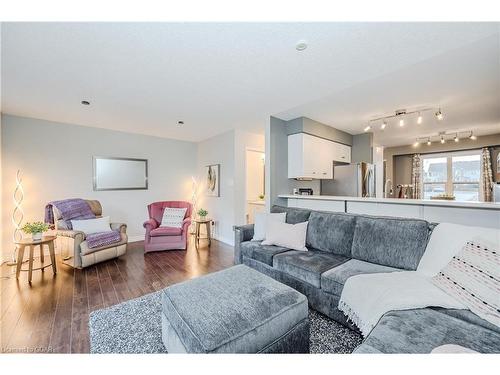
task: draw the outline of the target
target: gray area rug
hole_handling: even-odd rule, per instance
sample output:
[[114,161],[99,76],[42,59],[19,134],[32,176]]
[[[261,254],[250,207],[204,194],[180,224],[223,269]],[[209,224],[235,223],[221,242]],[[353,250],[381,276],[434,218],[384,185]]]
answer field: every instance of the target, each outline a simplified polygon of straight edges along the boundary
[[[97,310],[91,313],[89,318],[90,346],[91,353],[167,353],[161,339],[161,305],[160,292],[155,292],[108,308]],[[362,336],[314,310],[309,310],[310,324],[310,353],[351,353],[362,341]]]

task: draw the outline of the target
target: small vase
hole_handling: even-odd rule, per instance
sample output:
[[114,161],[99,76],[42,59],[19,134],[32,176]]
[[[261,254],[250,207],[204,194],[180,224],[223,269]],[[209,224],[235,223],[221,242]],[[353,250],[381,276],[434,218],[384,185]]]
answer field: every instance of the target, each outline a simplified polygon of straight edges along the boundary
[[38,232],[36,233],[32,233],[32,240],[34,241],[38,241],[42,240],[43,233],[42,232]]

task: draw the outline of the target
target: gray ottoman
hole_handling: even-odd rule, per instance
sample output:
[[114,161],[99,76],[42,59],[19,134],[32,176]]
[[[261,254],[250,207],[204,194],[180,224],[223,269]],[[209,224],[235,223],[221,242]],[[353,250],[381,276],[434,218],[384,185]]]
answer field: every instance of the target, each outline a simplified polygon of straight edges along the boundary
[[162,294],[162,339],[169,353],[309,353],[309,335],[308,302],[304,295],[285,285],[244,265],[238,265],[228,269],[185,282],[166,288]]

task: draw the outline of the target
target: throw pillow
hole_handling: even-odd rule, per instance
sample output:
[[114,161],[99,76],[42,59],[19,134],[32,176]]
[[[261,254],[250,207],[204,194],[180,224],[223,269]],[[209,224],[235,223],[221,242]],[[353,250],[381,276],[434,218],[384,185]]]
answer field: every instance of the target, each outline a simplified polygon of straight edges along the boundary
[[187,209],[188,208],[172,208],[166,207],[164,210],[162,220],[160,227],[182,228],[183,222]]
[[477,241],[468,241],[461,251],[453,257],[449,264],[440,271],[437,275],[432,278],[433,283],[454,298],[461,302],[477,315],[493,324],[500,326],[500,300],[498,292],[500,289],[500,258],[498,245],[488,244]]
[[94,219],[78,220],[71,220],[73,230],[78,231],[84,232],[86,235],[94,233],[104,232],[108,232],[112,231],[110,225],[110,217],[108,216],[106,217],[98,218]]
[[254,235],[251,241],[261,241],[266,239],[266,231],[267,223],[271,221],[275,221],[279,222],[284,223],[286,219],[286,213],[256,213],[255,216],[254,231]]
[[275,245],[284,247],[295,250],[304,251],[308,251],[305,245],[306,241],[307,228],[308,222],[304,222],[295,224],[289,224],[272,220],[267,223],[266,232],[266,238],[262,243],[262,245]]

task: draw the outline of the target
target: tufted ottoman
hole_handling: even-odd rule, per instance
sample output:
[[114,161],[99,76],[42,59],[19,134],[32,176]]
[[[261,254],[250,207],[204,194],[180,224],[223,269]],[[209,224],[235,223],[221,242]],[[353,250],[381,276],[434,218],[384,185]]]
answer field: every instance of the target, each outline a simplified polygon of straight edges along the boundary
[[168,287],[162,294],[162,339],[168,353],[309,353],[309,335],[308,302],[304,295],[285,285],[244,265],[238,265],[227,269]]

